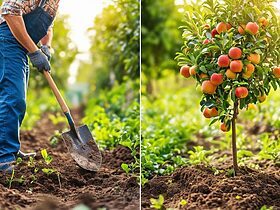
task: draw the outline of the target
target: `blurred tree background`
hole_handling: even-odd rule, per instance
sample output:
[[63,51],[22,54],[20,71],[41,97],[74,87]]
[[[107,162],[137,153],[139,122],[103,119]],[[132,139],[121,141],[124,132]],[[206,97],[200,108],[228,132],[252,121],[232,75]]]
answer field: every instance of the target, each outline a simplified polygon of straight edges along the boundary
[[140,22],[139,7],[140,5],[138,0],[120,0],[118,1],[113,1],[113,3],[104,9],[102,13],[94,20],[94,26],[88,29],[89,33],[93,34],[91,37],[91,49],[90,47],[91,61],[88,63],[82,63],[80,67],[77,79],[78,82],[86,82],[91,84],[91,90],[110,89],[117,83],[121,84],[127,80],[135,80],[139,79],[140,73],[139,53],[140,47],[140,39],[139,41],[140,32],[139,28]]
[[142,23],[141,28],[142,38],[141,42],[142,50],[141,58],[142,84],[142,91],[145,95],[146,91],[150,97],[154,92],[156,88],[154,87],[156,84],[155,80],[160,78],[171,73],[177,73],[173,70],[177,68],[177,64],[174,60],[176,49],[180,49],[180,40],[181,34],[178,28],[180,26],[182,15],[179,11],[179,6],[175,4],[175,0],[153,1],[143,0],[141,10],[142,8]]

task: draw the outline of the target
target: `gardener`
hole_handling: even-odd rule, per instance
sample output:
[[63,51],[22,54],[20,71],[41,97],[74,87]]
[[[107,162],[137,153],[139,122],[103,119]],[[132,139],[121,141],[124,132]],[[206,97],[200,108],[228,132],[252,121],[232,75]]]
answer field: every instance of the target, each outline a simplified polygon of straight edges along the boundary
[[[1,6],[0,19],[0,171],[3,173],[13,171],[15,159],[19,156],[34,156],[35,152],[27,154],[20,152],[19,129],[25,114],[26,108],[26,93],[29,75],[28,57],[33,65],[41,72],[45,70],[50,72],[50,49],[52,37],[52,24],[58,8],[59,0],[5,0]],[[40,41],[42,47],[39,49],[37,45]]]

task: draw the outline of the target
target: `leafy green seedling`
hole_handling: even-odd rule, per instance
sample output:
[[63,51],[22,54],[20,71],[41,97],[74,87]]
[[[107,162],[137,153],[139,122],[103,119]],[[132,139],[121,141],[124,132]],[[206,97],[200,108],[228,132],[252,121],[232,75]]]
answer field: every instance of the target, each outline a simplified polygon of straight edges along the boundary
[[53,115],[55,114],[51,114],[48,116],[49,118],[52,122],[52,124],[57,125],[60,123],[64,123],[65,121],[65,117],[60,114],[57,114]]
[[130,170],[129,166],[127,165],[129,164],[122,163],[121,165],[122,169],[127,173],[125,174],[129,174]]
[[48,168],[44,168],[43,167],[42,172],[48,175],[50,175],[54,173],[57,175],[58,180],[60,188],[61,188],[60,171],[59,173],[56,169]]
[[228,169],[226,175],[229,177],[234,177],[235,173],[235,170],[233,169]]
[[208,164],[209,162],[209,158],[206,156],[208,155],[212,152],[208,151],[207,151],[203,149],[203,146],[196,146],[194,147],[195,151],[189,151],[188,154],[190,155],[189,158],[189,163],[193,165],[195,165],[203,163]]
[[265,205],[261,207],[260,210],[273,210],[273,207],[272,206],[268,207]]
[[152,198],[150,198],[151,206],[149,207],[156,209],[162,210],[164,207],[164,199],[163,195],[159,195],[159,198],[158,199]]
[[57,129],[52,137],[51,136],[50,143],[52,147],[58,146],[56,145],[59,143],[60,139],[60,133]]
[[19,183],[22,184],[25,182],[25,178],[23,174],[20,178],[15,179],[13,180]]
[[42,149],[44,150],[41,150],[41,154],[43,158],[47,164],[51,163],[53,159],[48,153],[46,149]]
[[12,183],[14,180],[15,175],[15,171],[13,168],[12,172],[11,177],[7,178],[9,179],[7,180],[9,189],[11,188],[12,184]]
[[16,160],[16,164],[18,165],[23,161],[21,157],[18,157]]
[[181,205],[179,206],[183,206],[182,207],[186,205],[187,205],[188,202],[184,199],[182,199],[179,204]]
[[35,164],[34,157],[30,156],[29,159],[28,163],[28,167],[34,168],[35,166]]
[[239,196],[238,194],[235,198],[238,200],[242,199],[241,198],[240,194]]

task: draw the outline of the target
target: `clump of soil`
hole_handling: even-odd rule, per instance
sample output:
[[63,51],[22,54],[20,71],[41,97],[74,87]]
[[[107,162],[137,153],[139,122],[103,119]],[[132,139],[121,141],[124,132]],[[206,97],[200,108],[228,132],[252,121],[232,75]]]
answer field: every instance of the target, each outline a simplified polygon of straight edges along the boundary
[[[133,162],[133,159],[128,148],[119,146],[112,151],[102,151],[103,161],[101,169],[97,172],[91,172],[84,170],[76,165],[75,161],[69,155],[62,139],[57,138],[58,142],[56,146],[51,146],[50,142],[50,138],[56,130],[61,131],[68,126],[61,124],[53,125],[47,117],[44,117],[32,131],[25,131],[21,133],[21,142],[23,151],[37,151],[37,155],[34,160],[35,167],[28,165],[28,160],[22,161],[17,167],[13,181],[9,190],[7,182],[8,177],[0,177],[0,209],[34,209],[38,210],[57,209],[70,209],[82,203],[91,209],[107,208],[106,209],[139,209],[139,185],[135,176],[128,176],[121,168],[121,164]],[[47,165],[42,158],[40,152],[43,149],[47,149],[48,153],[53,157],[53,161]],[[58,173],[54,172],[48,175],[41,170],[44,168],[55,169]]]
[[[165,197],[165,207],[184,209],[259,209],[263,206],[274,206],[274,209],[280,209],[280,168],[273,168],[273,174],[268,167],[266,171],[259,170],[257,171],[247,168],[241,168],[239,175],[234,177],[231,177],[224,171],[217,175],[214,175],[214,171],[209,167],[200,165],[198,166],[184,167],[176,170],[171,176],[157,176],[150,180],[142,189],[142,205],[143,209],[150,209],[150,202],[149,200],[151,197],[156,198],[161,194]],[[183,199],[187,201],[187,205],[181,206],[180,203]]]

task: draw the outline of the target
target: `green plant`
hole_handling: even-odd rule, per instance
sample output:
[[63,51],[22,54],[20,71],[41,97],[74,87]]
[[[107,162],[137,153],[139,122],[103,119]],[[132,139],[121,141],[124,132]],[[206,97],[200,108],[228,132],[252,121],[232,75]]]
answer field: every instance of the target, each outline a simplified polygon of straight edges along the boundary
[[[42,172],[48,175],[50,175],[54,173],[56,174],[59,184],[60,188],[61,188],[60,172],[57,169],[53,168],[42,168],[42,170],[41,168]],[[49,155],[46,149],[42,149],[41,152],[41,154],[46,164],[49,165],[53,160],[52,156]],[[35,170],[34,172],[36,173]]]
[[164,199],[163,195],[159,195],[159,198],[157,199],[154,198],[150,198],[151,206],[149,207],[156,209],[163,210],[164,206]]
[[34,168],[35,166],[35,161],[33,157],[31,156],[30,155],[28,163],[28,167]]
[[43,158],[46,163],[46,164],[50,164],[53,160],[52,156],[49,155],[46,149],[42,149],[41,152],[41,154]]
[[203,149],[203,146],[195,146],[194,149],[196,151],[189,151],[188,150],[189,158],[188,162],[193,165],[202,164],[200,163],[209,164],[209,157],[206,156],[209,155],[213,152],[209,151],[207,151]]
[[[229,131],[232,127],[232,144],[233,164],[236,174],[238,170],[236,142],[236,120],[239,113],[239,109],[247,108],[249,104],[255,104],[263,101],[273,87],[275,91],[280,84],[280,80],[273,74],[273,67],[280,65],[280,46],[279,37],[280,31],[279,20],[271,1],[228,1],[205,0],[186,5],[185,24],[182,26],[184,43],[182,47],[182,52],[177,53],[178,64],[183,67],[190,66],[190,74],[202,88],[201,111],[214,108],[218,110],[218,116],[213,117],[210,125],[218,121],[221,121],[221,128],[224,132]],[[263,22],[264,19],[268,20],[269,24]]]
[[100,92],[97,97],[93,97],[88,103],[83,122],[88,125],[92,133],[100,147],[101,148],[113,149],[118,145],[124,146],[130,149],[131,153],[135,161],[129,164],[123,162],[122,168],[127,172],[138,174],[140,167],[139,153],[140,147],[140,110],[138,90],[138,82],[132,81],[128,81],[120,85],[116,85],[109,91],[105,90]]
[[183,207],[187,205],[189,203],[184,199],[182,199],[179,204],[179,205]]
[[56,130],[52,137],[49,139],[51,140],[49,140],[52,147],[56,147],[59,142],[61,138],[61,135],[59,131],[57,130]]
[[265,205],[261,207],[260,210],[273,210],[273,206],[268,207]]
[[10,189],[14,180],[15,176],[15,171],[13,168],[11,176],[7,178],[8,188]]
[[261,149],[261,151],[257,154],[258,158],[258,159],[262,160],[266,159],[267,160],[272,160],[276,162],[278,164],[280,164],[280,141],[279,139],[273,140],[271,140],[270,136],[267,134],[262,134],[261,137],[260,142],[262,146]]

